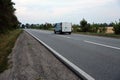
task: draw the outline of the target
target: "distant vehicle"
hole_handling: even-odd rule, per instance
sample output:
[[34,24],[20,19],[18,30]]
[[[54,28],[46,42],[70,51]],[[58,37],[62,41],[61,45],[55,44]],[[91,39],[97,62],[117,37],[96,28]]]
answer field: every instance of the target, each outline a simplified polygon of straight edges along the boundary
[[67,22],[63,22],[59,23],[56,23],[54,27],[54,32],[55,34],[58,33],[62,33],[60,34],[64,33],[68,33],[71,34],[72,30],[72,24]]

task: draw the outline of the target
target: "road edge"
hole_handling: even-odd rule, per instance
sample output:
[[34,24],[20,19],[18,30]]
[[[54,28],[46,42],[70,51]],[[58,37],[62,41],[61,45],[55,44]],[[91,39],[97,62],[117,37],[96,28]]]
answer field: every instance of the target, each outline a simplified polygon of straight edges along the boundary
[[26,30],[23,31],[25,31],[29,34],[35,39],[48,49],[50,51],[62,62],[69,68],[77,75],[84,80],[95,80],[95,79],[81,69],[71,62],[57,52],[49,46],[43,42],[43,41],[39,39],[35,36]]

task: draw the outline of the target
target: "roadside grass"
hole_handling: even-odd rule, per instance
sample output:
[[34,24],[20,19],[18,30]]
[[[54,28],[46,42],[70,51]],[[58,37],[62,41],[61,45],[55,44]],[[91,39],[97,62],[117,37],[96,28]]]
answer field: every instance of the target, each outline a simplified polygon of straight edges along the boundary
[[98,36],[107,37],[116,38],[120,39],[120,35],[117,35],[113,33],[109,34],[111,33],[96,33],[84,32],[72,32],[74,33],[86,35]]
[[0,34],[0,73],[1,73],[8,68],[9,64],[8,66],[8,56],[11,52],[13,47],[14,47],[15,42],[17,38],[22,31],[23,30],[18,29],[17,30],[13,30],[8,32],[4,34]]

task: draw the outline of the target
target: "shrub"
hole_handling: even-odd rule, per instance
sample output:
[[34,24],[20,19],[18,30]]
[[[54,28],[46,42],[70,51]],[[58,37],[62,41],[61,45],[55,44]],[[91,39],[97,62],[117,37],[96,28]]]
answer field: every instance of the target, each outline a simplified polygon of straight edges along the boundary
[[99,28],[100,27],[96,24],[92,24],[90,27],[90,32],[92,32],[97,33]]
[[99,27],[99,33],[105,33],[107,29],[106,27]]
[[80,21],[81,31],[84,32],[89,32],[90,30],[90,25],[91,24],[87,23],[88,22],[84,19]]
[[120,34],[120,19],[118,23],[117,21],[114,25],[113,29],[115,34]]

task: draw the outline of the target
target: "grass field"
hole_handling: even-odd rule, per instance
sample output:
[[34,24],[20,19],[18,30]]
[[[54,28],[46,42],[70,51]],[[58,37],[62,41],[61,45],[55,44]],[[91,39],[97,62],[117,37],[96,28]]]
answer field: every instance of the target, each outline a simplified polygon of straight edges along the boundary
[[14,44],[17,38],[22,31],[23,30],[18,30],[20,29],[16,30],[10,31],[4,34],[0,34],[0,73],[7,69],[8,67],[8,56],[11,52],[13,47],[14,47]]

